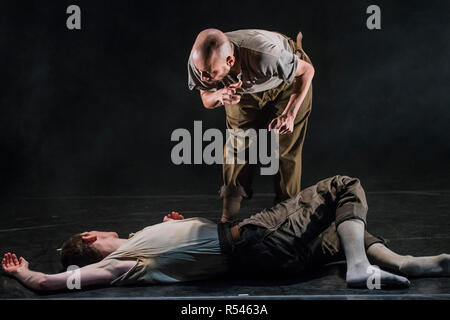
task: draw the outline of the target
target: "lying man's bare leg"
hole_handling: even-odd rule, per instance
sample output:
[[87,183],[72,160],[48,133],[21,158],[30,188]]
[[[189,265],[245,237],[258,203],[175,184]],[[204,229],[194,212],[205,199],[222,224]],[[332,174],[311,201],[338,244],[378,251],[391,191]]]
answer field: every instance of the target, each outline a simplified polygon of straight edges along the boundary
[[[357,219],[345,220],[337,226],[337,232],[340,238],[345,254],[347,265],[347,270],[346,279],[348,287],[363,288],[367,288],[367,281],[372,274],[373,273],[367,271],[371,265],[367,257],[364,245],[364,229],[365,227],[363,221]],[[380,283],[384,286],[409,286],[409,281],[404,277],[380,270]]]
[[415,277],[434,276],[450,276],[450,254],[441,254],[436,256],[414,257],[410,255],[400,255],[392,251],[383,244],[381,243],[376,243],[368,248],[367,255],[370,261],[371,262],[383,268],[409,276]]

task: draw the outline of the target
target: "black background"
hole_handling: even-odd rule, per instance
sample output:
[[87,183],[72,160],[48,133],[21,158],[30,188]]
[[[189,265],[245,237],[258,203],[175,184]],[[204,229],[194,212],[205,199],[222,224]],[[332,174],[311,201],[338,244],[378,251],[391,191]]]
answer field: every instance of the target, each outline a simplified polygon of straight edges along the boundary
[[[197,33],[211,26],[226,31],[249,28],[275,30],[294,38],[300,29],[304,34],[303,46],[315,65],[313,108],[303,154],[304,166],[302,185],[306,186],[336,173],[360,177],[365,187],[371,190],[392,189],[450,189],[450,170],[449,107],[450,5],[448,1],[204,1],[25,1],[9,0],[0,3],[1,92],[0,97],[0,192],[4,195],[120,195],[215,193],[221,182],[221,165],[172,165],[169,152],[176,143],[170,141],[170,134],[177,128],[185,128],[193,132],[193,120],[203,120],[203,128],[225,128],[225,113],[223,109],[205,110],[197,93],[187,89],[187,59]],[[81,7],[82,30],[66,29],[66,7],[74,3]],[[381,6],[382,30],[368,30],[366,9],[371,3]],[[257,178],[255,190],[269,193],[272,189],[270,177]]]

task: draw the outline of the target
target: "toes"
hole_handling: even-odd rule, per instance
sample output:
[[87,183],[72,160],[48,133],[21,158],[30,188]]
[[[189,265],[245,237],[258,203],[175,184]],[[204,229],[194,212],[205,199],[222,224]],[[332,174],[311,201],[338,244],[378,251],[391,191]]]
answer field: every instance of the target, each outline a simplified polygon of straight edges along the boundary
[[391,288],[406,288],[410,286],[410,282],[407,278],[386,272],[383,272],[381,276],[381,285],[382,287]]
[[407,278],[400,276],[378,269],[375,269],[378,270],[370,275],[364,274],[357,274],[347,275],[347,285],[349,288],[372,289],[383,289],[394,288],[398,289],[403,288],[407,288],[410,286],[410,282]]
[[448,254],[443,254],[439,256],[440,260],[439,263],[438,263],[442,273],[442,276],[450,276],[450,255]]

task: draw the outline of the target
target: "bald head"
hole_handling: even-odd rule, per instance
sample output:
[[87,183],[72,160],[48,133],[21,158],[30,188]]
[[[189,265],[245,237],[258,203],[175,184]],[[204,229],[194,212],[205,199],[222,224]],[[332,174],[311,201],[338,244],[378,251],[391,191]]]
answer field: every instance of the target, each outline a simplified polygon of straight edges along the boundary
[[215,70],[218,69],[222,69],[228,65],[228,69],[234,64],[233,49],[232,45],[225,34],[221,31],[217,29],[205,29],[198,34],[194,43],[192,50],[192,57],[195,67],[201,72],[214,78],[213,73],[216,72],[222,73],[220,72],[224,70]]
[[199,33],[194,43],[192,51],[192,56],[195,65],[208,64],[212,60],[216,58],[220,58],[225,59],[227,56],[232,55],[232,50],[231,45],[226,35],[221,31],[217,29],[205,29]]

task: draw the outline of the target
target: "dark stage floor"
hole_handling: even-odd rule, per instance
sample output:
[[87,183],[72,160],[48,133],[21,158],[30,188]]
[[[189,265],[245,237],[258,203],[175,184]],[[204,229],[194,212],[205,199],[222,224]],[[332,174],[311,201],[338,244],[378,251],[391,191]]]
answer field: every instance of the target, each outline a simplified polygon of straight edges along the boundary
[[[187,217],[201,216],[217,221],[221,203],[215,196],[207,195],[187,196],[96,197],[82,198],[19,198],[2,202],[0,209],[2,220],[0,231],[0,252],[13,251],[27,259],[32,269],[50,273],[59,272],[60,266],[56,250],[65,238],[74,233],[90,230],[116,231],[123,237],[146,226],[161,222],[164,215],[175,209]],[[67,298],[84,299],[136,298],[143,299],[204,299],[240,298],[245,299],[402,299],[450,299],[450,278],[411,279],[411,288],[403,290],[354,290],[345,288],[345,263],[325,266],[314,274],[288,280],[266,281],[227,279],[173,285],[117,288],[98,288],[85,291],[36,294],[2,272],[0,276],[0,299],[30,298],[35,299],[63,299]],[[401,191],[368,192],[369,211],[368,222],[371,232],[389,239],[391,248],[398,253],[416,255],[432,255],[450,252],[450,192],[425,191],[421,192]],[[243,217],[258,212],[262,207],[271,206],[272,195],[258,193],[253,199],[245,203],[241,213]]]

